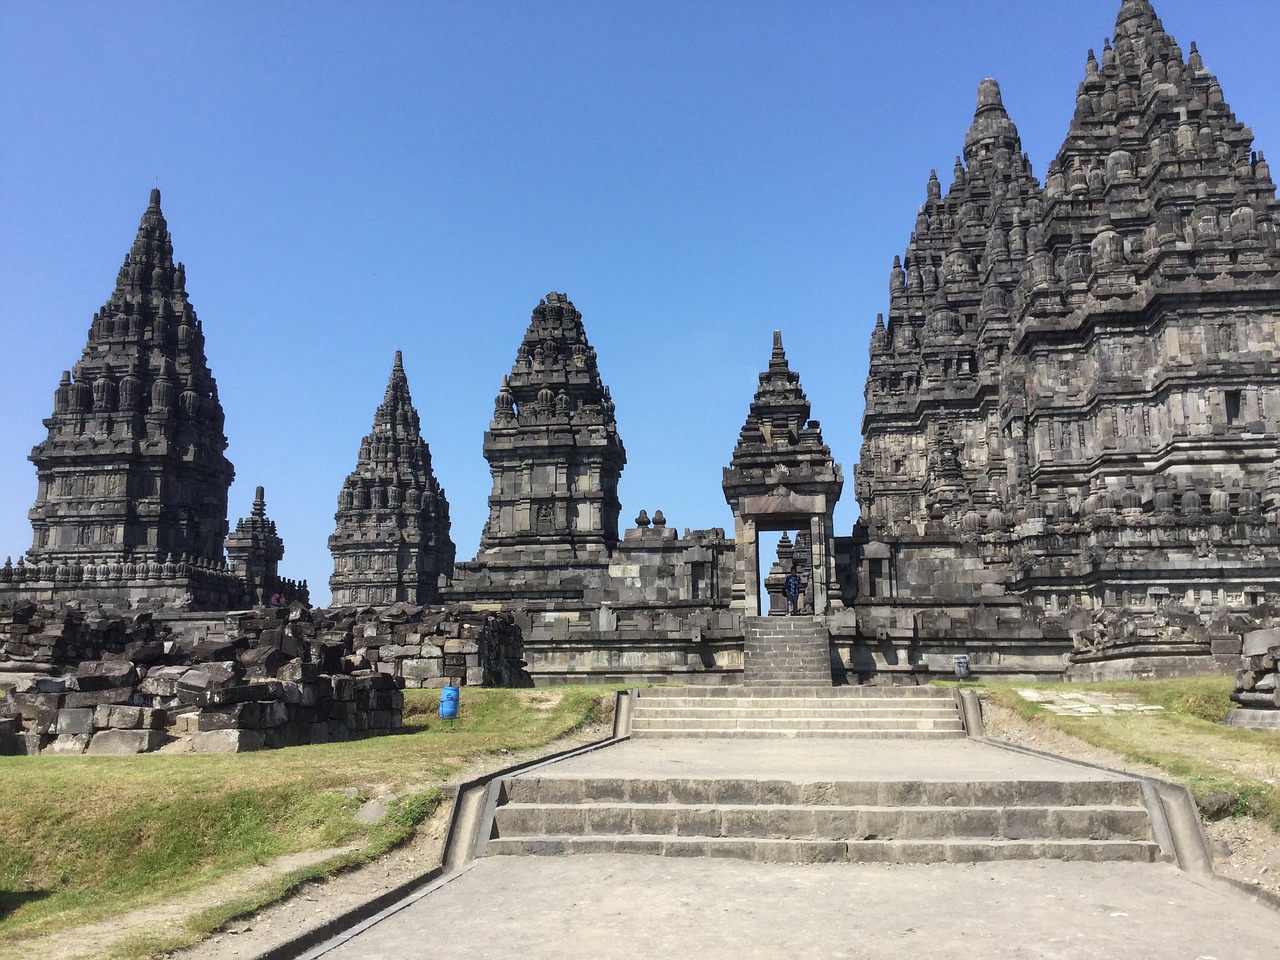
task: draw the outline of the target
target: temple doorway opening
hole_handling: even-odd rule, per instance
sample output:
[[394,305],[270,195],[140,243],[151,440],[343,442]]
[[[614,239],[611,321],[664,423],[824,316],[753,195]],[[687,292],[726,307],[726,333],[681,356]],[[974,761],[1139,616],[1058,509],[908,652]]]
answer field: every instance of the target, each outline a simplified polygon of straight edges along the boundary
[[786,616],[789,612],[786,580],[793,571],[799,579],[798,594],[795,600],[794,614],[809,615],[813,613],[811,562],[811,537],[808,528],[780,530],[763,531],[758,534],[759,552],[758,581],[761,588],[758,592],[760,599],[759,616]]

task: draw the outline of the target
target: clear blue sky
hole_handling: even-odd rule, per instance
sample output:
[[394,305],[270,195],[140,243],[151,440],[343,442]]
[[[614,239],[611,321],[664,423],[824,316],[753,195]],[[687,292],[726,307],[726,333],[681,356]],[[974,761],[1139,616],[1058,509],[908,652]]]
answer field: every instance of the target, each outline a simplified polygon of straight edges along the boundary
[[[473,557],[487,509],[488,473],[480,448],[502,374],[508,371],[532,309],[547,290],[565,291],[580,309],[613,397],[629,460],[622,479],[623,521],[660,507],[677,528],[731,525],[719,482],[770,348],[770,332],[778,328],[847,481],[837,526],[845,534],[857,516],[852,492],[870,328],[886,303],[891,258],[905,247],[932,166],[948,185],[983,76],[996,76],[1039,177],[1067,131],[1087,52],[1110,34],[1121,0],[902,0],[870,3],[660,2],[43,3],[0,0],[0,411],[0,558],[29,548],[36,473],[26,457],[41,437],[60,372],[79,358],[92,314],[108,296],[152,187],[157,185],[220,388],[236,476],[229,520],[246,515],[258,483],[286,541],[285,574],[310,579],[316,599],[326,601],[335,502],[400,349],[451,511],[459,559]],[[1156,10],[1186,52],[1194,39],[1260,147],[1280,161],[1280,5],[1272,0],[1156,0]]]

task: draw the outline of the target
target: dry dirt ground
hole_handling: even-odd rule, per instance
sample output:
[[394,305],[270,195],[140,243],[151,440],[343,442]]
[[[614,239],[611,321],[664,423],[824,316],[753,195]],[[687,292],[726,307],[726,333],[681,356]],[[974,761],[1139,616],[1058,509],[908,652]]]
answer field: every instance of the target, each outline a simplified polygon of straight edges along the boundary
[[[235,922],[194,947],[168,955],[175,960],[247,960],[439,865],[450,810],[444,807],[420,827],[414,840],[373,864],[300,888],[295,895],[246,919]],[[31,955],[47,960],[76,960],[101,956],[115,943],[139,934],[181,929],[183,921],[232,893],[239,894],[299,867],[321,861],[345,851],[335,850],[298,855],[250,869],[179,901],[135,911],[110,921],[78,928],[26,945]],[[1280,836],[1263,823],[1249,819],[1225,819],[1205,825],[1215,853],[1215,866],[1220,873],[1258,886],[1280,897]],[[1016,714],[988,704],[984,705],[988,736],[1094,764],[1159,777],[1159,770],[1125,761],[1122,757],[1047,727],[1032,724]],[[541,751],[500,755],[472,765],[454,778],[460,782],[608,736],[608,729],[601,727],[580,732]]]

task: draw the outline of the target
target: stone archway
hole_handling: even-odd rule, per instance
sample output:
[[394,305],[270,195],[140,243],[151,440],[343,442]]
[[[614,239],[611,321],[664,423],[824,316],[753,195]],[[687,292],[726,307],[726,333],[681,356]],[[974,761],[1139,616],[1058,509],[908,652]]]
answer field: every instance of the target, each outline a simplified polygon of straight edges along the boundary
[[839,597],[832,546],[834,508],[844,485],[841,470],[822,439],[819,421],[809,419],[810,407],[797,374],[788,367],[779,331],[775,331],[769,368],[759,377],[759,386],[723,480],[724,493],[735,518],[735,571],[733,605],[749,617],[759,613],[762,588],[759,567],[759,534],[763,531],[807,530],[811,538],[813,615],[824,616]]

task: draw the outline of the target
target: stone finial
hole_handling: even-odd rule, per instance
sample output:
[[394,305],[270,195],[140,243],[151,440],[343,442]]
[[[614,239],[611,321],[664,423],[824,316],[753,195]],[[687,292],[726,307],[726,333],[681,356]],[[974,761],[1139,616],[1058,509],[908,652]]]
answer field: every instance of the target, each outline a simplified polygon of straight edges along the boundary
[[253,503],[251,515],[255,518],[265,518],[265,507],[264,486],[257,486],[255,492],[255,498]]
[[776,329],[773,333],[773,344],[769,367],[771,371],[788,369],[787,362],[783,346],[781,332]]
[[998,81],[990,76],[980,82],[977,101],[977,115],[989,111],[998,111],[1002,114],[1005,113],[1000,87]]
[[160,210],[161,194],[159,188],[152,188],[150,192],[149,205],[149,209]]
[[666,527],[667,522],[662,510],[658,508],[653,515],[653,524],[655,528],[662,529]]
[[634,522],[639,529],[647,529],[650,527],[651,523],[648,513],[645,509],[641,509]]

